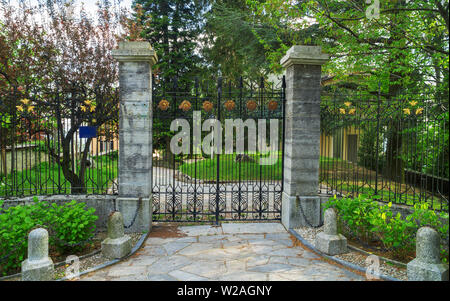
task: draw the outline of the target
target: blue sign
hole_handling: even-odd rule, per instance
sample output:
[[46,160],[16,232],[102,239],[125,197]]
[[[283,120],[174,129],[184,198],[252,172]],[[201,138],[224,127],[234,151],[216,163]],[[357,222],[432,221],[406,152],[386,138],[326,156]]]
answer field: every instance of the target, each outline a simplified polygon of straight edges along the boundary
[[97,137],[97,127],[93,126],[80,126],[79,129],[79,138],[93,138]]

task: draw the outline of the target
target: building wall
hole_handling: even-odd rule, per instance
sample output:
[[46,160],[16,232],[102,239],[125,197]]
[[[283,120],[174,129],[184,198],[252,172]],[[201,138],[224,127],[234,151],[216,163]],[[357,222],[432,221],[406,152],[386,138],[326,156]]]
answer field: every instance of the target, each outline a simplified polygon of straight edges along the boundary
[[326,135],[325,133],[321,133],[320,140],[320,155],[324,157],[328,157],[339,158],[345,160],[349,160],[349,135],[356,135],[357,137],[356,141],[358,150],[360,140],[361,130],[353,126],[351,126],[346,128],[340,129],[339,132],[336,132],[332,135]]

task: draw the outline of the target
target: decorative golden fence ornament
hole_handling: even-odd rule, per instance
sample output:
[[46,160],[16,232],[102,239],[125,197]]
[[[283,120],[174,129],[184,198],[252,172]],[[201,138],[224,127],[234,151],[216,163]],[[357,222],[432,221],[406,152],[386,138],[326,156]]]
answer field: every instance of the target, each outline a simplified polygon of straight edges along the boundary
[[179,106],[179,110],[180,109],[186,112],[187,110],[188,112],[191,108],[191,103],[189,101],[185,100],[184,101],[183,100]]
[[[348,101],[346,102],[344,102],[345,107],[341,108],[339,108],[339,113],[344,115],[346,114],[350,115],[354,115],[356,112],[356,108],[351,108],[352,104],[352,102]],[[347,110],[346,108],[348,108],[348,112]]]
[[206,112],[210,112],[213,108],[213,104],[209,101],[204,101],[203,104],[203,108]]
[[277,109],[278,107],[278,102],[277,102],[273,100],[271,100],[268,104],[268,109],[271,111],[273,111]]
[[170,107],[170,103],[166,100],[164,99],[160,101],[158,105],[158,108],[163,111],[165,111]]
[[257,107],[257,102],[253,100],[249,100],[246,105],[247,109],[250,111],[254,111]]
[[235,107],[235,102],[233,100],[229,100],[224,103],[225,108],[229,111],[232,111]]

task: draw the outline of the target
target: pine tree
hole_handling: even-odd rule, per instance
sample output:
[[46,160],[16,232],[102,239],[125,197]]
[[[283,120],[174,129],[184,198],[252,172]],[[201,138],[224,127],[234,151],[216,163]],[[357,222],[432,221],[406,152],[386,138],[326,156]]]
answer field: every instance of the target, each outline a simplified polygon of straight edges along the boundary
[[200,72],[202,60],[199,55],[200,39],[203,25],[202,21],[203,8],[207,1],[189,0],[135,0],[133,6],[136,11],[137,6],[141,4],[143,14],[140,21],[143,27],[142,36],[145,40],[149,41],[157,52],[158,58],[158,62],[154,68],[155,72],[164,80],[169,80],[177,76],[180,88],[185,86],[185,84],[192,81],[194,76]]

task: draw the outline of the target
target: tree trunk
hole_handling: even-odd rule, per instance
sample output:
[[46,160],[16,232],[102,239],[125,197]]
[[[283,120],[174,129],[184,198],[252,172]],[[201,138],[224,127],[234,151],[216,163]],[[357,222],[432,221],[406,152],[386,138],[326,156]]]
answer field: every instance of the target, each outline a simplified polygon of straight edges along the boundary
[[6,145],[2,144],[1,146],[0,153],[0,159],[1,163],[0,174],[0,179],[2,176],[6,177],[8,172],[7,171],[7,167],[6,162],[7,164],[6,157]]
[[[402,132],[401,115],[399,116],[393,116],[388,120],[386,136],[387,136],[386,162],[384,170],[384,176],[390,180],[401,183],[403,181],[404,169],[404,163],[401,157],[402,151],[402,137],[401,130]],[[388,94],[388,102],[399,101],[397,97],[402,88],[398,81],[403,75],[391,70],[390,77],[390,82]],[[396,66],[401,59],[395,54],[389,56],[389,66]],[[393,30],[389,45],[393,42],[402,39],[395,30]],[[398,26],[395,23],[395,19],[393,19],[392,27]]]
[[385,170],[384,175],[387,179],[401,183],[403,179],[404,171],[404,163],[402,157],[401,159],[402,141],[401,130],[399,122],[395,120],[391,120],[388,128],[387,135],[386,158]]

